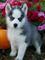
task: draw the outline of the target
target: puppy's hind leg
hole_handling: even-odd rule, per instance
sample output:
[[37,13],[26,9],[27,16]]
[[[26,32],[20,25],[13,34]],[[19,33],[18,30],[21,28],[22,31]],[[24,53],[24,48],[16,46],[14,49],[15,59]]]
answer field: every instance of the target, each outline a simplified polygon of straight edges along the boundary
[[37,41],[35,41],[35,45],[36,51],[37,54],[41,54],[41,47]]
[[36,52],[39,54],[41,54],[41,38],[38,32],[36,30],[34,36],[34,42],[33,40],[34,44],[35,48],[36,48]]
[[22,43],[19,47],[18,52],[18,54],[15,60],[23,60],[24,55],[27,47],[28,45],[26,43]]
[[10,56],[15,56],[17,52],[16,49],[16,47],[13,41],[10,42],[11,45],[11,49]]

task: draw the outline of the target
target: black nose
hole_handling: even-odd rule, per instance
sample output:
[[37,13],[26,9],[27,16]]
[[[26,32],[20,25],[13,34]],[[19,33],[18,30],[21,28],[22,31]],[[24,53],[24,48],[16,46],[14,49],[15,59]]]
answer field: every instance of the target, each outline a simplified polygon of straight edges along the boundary
[[16,22],[14,25],[15,29],[17,26]]

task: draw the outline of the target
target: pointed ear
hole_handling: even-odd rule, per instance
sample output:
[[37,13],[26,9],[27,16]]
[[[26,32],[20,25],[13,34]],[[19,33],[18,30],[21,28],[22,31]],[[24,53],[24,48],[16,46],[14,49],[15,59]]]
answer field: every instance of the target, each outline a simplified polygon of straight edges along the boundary
[[25,14],[26,15],[27,15],[28,9],[28,7],[26,3],[25,2],[22,6],[22,10]]
[[9,3],[8,2],[5,8],[5,11],[7,15],[11,10],[11,7]]

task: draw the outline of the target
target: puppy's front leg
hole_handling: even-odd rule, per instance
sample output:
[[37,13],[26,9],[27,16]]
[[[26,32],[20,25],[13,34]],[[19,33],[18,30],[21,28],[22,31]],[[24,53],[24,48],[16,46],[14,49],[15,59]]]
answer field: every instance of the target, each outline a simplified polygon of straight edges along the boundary
[[16,46],[14,42],[12,41],[10,42],[11,46],[11,51],[10,56],[15,56],[17,51],[16,50]]
[[18,50],[18,54],[15,60],[23,60],[24,55],[27,47],[28,45],[26,43],[22,43],[22,45],[21,43]]

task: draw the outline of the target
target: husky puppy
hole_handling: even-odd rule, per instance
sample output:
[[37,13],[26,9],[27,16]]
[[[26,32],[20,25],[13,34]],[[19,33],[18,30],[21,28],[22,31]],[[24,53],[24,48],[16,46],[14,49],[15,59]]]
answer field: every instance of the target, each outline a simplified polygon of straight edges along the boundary
[[6,15],[7,31],[7,35],[10,42],[11,47],[11,51],[10,56],[15,56],[18,50],[17,58],[16,56],[15,60],[23,60],[24,55],[27,47],[32,44],[35,46],[36,50],[36,51],[39,55],[41,52],[40,48],[41,46],[40,36],[37,30],[36,31],[36,26],[35,26],[30,22],[28,22],[27,15],[28,8],[26,4],[23,4],[22,7],[19,7],[17,6],[13,8],[9,5],[11,4],[7,4],[5,9]]

